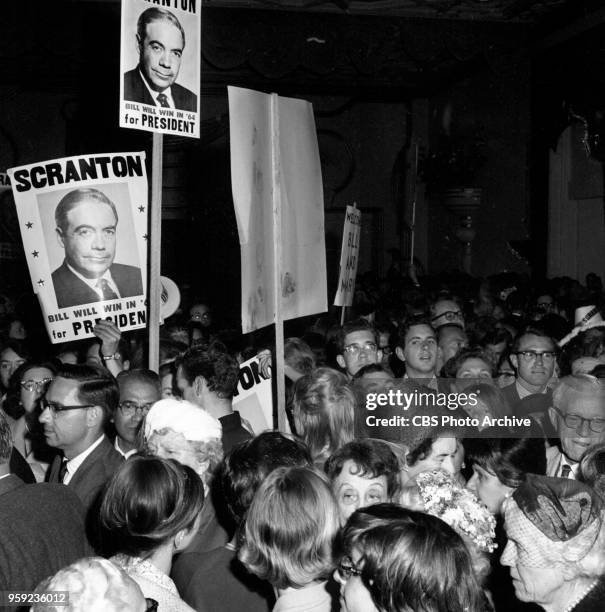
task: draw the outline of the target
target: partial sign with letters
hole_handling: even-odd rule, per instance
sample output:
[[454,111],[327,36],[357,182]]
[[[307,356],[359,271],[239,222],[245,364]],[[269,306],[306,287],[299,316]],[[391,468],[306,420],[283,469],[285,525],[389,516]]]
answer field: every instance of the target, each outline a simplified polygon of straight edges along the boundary
[[38,296],[49,336],[53,344],[92,337],[94,325],[101,319],[110,319],[123,331],[146,327],[147,234],[148,202],[144,152],[80,156],[65,158],[18,167],[8,170],[18,215],[19,225],[34,291]]
[[341,254],[338,287],[334,302],[334,306],[345,306],[350,307],[353,302],[360,246],[361,224],[361,211],[355,207],[351,206],[347,206],[345,217]]
[[201,61],[201,0],[165,0],[161,2],[151,2],[147,0],[122,0],[120,76],[120,127],[190,137],[199,137],[200,67]]
[[255,435],[273,429],[273,410],[271,376],[261,368],[258,356],[253,358],[240,365],[239,379],[236,391],[233,398],[233,408],[239,412],[242,419],[249,423]]

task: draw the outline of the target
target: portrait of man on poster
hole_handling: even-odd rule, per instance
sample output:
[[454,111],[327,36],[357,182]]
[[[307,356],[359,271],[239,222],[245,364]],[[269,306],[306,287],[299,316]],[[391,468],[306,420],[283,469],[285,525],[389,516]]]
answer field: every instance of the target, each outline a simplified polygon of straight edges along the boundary
[[141,270],[137,267],[114,262],[116,251],[116,235],[118,223],[118,215],[115,204],[102,192],[93,188],[80,188],[68,192],[60,201],[55,210],[56,235],[65,252],[64,262],[51,274],[58,306],[63,308],[96,302],[143,295],[143,288]]
[[179,74],[185,43],[185,32],[178,18],[169,10],[158,8],[148,8],[138,17],[136,38],[139,57],[138,66],[124,74],[124,100],[142,103],[148,105],[197,112],[197,96],[191,91],[175,82]]

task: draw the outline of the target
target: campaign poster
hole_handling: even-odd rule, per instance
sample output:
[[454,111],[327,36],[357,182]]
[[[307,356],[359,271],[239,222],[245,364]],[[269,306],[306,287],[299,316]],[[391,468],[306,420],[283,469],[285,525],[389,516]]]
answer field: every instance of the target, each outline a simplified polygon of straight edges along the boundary
[[16,206],[21,234],[34,291],[38,296],[49,336],[53,344],[92,337],[95,324],[102,319],[110,319],[123,331],[146,327],[147,238],[148,200],[144,152],[79,156],[47,161],[8,170]]
[[[312,105],[307,101],[276,96],[278,104],[272,103],[272,96],[247,89],[228,87],[229,100],[232,190],[241,249],[242,307],[242,331],[247,333],[275,322],[275,266],[279,265],[279,273],[282,316],[284,320],[327,311],[326,265],[322,177]],[[273,205],[280,201],[281,227],[279,233],[274,226]],[[274,242],[281,239],[281,261],[275,263]]]
[[10,189],[10,180],[7,173],[5,172],[0,172],[0,193],[1,193]]
[[146,0],[123,0],[121,10],[120,97],[120,127],[181,136],[199,138],[201,48],[201,0],[168,0],[161,3],[153,3]]
[[261,368],[258,356],[240,364],[239,378],[232,404],[233,408],[239,412],[241,417],[250,427],[255,435],[273,429],[273,410],[271,376]]
[[347,206],[344,225],[341,252],[339,278],[337,291],[334,302],[334,306],[352,306],[353,301],[360,246],[361,224],[361,211],[353,206]]

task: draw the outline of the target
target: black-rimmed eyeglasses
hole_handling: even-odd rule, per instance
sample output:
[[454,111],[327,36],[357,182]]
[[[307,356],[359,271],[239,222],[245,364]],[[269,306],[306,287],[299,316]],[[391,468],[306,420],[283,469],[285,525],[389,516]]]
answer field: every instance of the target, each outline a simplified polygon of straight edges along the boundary
[[94,407],[94,405],[64,405],[54,402],[50,402],[43,398],[40,403],[41,407],[43,411],[47,409],[54,415],[61,412],[69,411],[79,409],[83,409],[87,408]]
[[124,401],[119,404],[119,408],[124,417],[131,417],[138,413],[146,415],[149,411],[155,402],[150,402],[142,404],[138,404],[132,401]]

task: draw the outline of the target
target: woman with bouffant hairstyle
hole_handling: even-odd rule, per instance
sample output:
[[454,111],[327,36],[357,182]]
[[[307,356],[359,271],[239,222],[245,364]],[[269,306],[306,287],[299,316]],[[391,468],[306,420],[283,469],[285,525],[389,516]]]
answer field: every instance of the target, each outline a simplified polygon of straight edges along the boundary
[[244,542],[239,552],[239,558],[249,571],[272,584],[278,596],[273,612],[308,609],[317,612],[330,612],[332,605],[331,598],[326,589],[326,581],[333,569],[333,543],[339,528],[338,509],[325,477],[312,469],[301,467],[283,468],[273,470],[256,492],[246,518]]
[[113,476],[104,495],[100,511],[100,522],[113,549],[117,554],[110,559],[139,584],[144,595],[158,601],[161,609],[189,612],[191,608],[181,600],[173,582],[169,577],[173,555],[185,549],[191,542],[199,527],[199,518],[204,502],[204,485],[194,470],[173,460],[147,456],[134,456],[124,463],[117,473]]
[[345,444],[353,440],[355,436],[354,431],[356,398],[344,374],[330,368],[319,368],[297,380],[294,388],[293,411],[295,426],[297,433],[309,447],[315,464],[321,468],[330,455]]

